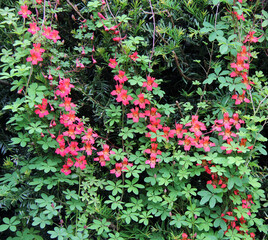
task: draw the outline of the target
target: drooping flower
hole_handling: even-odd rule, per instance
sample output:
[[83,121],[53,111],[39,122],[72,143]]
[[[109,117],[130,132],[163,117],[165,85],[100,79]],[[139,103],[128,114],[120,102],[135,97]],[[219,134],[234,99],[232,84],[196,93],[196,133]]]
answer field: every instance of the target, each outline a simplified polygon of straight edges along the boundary
[[22,7],[21,5],[21,9],[18,13],[20,16],[21,14],[23,18],[27,18],[28,16],[29,15],[33,13],[29,10],[28,11],[28,6],[27,5],[23,5]]

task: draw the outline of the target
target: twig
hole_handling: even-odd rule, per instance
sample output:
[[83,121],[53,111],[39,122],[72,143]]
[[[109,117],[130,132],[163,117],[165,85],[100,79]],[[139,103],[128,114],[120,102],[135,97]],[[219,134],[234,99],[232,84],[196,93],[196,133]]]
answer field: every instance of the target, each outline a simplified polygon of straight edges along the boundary
[[76,12],[84,21],[85,19],[81,14],[78,9],[76,5],[75,6],[68,0],[66,0],[67,2]]
[[[150,58],[151,61],[154,53],[155,41],[156,26],[155,25],[155,16],[152,5],[151,0],[149,0],[150,8],[151,8],[151,12],[153,20],[153,28],[154,26],[153,35],[153,43],[152,50]],[[151,69],[151,62],[149,62],[149,66]]]

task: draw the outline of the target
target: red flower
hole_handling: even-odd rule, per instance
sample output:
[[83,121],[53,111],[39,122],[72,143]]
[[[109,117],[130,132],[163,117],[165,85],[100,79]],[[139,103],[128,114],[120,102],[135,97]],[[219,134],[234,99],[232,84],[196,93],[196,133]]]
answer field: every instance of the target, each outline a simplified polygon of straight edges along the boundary
[[144,99],[144,93],[143,95],[142,93],[138,95],[138,99],[133,102],[135,106],[136,105],[140,105],[138,106],[142,109],[145,109],[145,105],[148,104],[150,104],[150,101],[148,99]]
[[242,91],[244,92],[240,95],[235,94],[235,95],[232,96],[232,100],[233,99],[237,100],[235,101],[235,105],[238,105],[242,103],[243,102],[250,103],[250,100],[249,99],[245,97],[245,90]]
[[21,9],[18,13],[20,16],[21,14],[23,18],[27,18],[27,15],[33,14],[32,13],[29,9],[28,11],[28,6],[27,5],[23,5],[22,7],[21,5]]
[[120,177],[121,176],[122,168],[122,163],[116,163],[115,165],[115,169],[110,170],[111,175],[112,174],[115,174],[116,177]]
[[74,165],[74,166],[78,168],[78,167],[82,170],[86,168],[87,163],[85,159],[85,156],[80,156],[79,158],[75,158],[76,160],[76,161]]
[[135,52],[131,55],[128,56],[134,61],[135,61],[140,57],[137,56],[138,54],[139,53]]
[[108,66],[114,69],[118,64],[116,61],[116,59],[109,59],[110,64],[109,62]]
[[152,91],[153,86],[155,88],[159,87],[158,86],[158,85],[155,81],[154,83],[155,78],[148,76],[147,75],[147,80],[145,83],[144,81],[142,87],[146,87],[148,91]]
[[71,170],[70,170],[68,165],[63,165],[62,170],[61,168],[61,172],[65,174],[66,176],[70,174],[71,172]]
[[42,104],[36,105],[34,106],[38,109],[35,110],[35,113],[39,115],[40,118],[42,118],[50,113],[46,110],[47,106],[47,99],[43,98],[42,100]]
[[38,65],[36,64],[40,61],[43,61],[43,58],[42,58],[40,53],[37,52],[33,49],[31,50],[30,51],[31,56],[26,59],[27,62],[32,62],[33,65]]
[[134,100],[133,99],[130,95],[127,95],[127,90],[123,89],[122,89],[120,94],[117,96],[116,101],[118,102],[122,102],[124,106],[125,105],[128,105],[130,100]]
[[132,118],[133,120],[133,122],[139,122],[139,118],[143,118],[145,117],[144,113],[139,113],[139,108],[137,107],[136,106],[134,110],[134,108],[130,109],[131,111],[131,113],[128,113],[127,116],[128,118]]
[[28,24],[30,25],[30,29],[29,27],[28,32],[32,33],[33,35],[37,33],[40,29],[41,28],[37,27],[37,25],[35,22],[33,23]]
[[116,74],[114,78],[117,82],[118,80],[120,84],[122,84],[128,80],[129,79],[125,76],[125,72],[124,71],[120,71],[119,69],[119,73],[117,76]]
[[242,43],[251,42],[249,43],[255,42],[255,43],[259,41],[257,40],[261,37],[258,38],[253,36],[256,32],[254,31],[250,31],[246,37],[245,38],[244,42]]

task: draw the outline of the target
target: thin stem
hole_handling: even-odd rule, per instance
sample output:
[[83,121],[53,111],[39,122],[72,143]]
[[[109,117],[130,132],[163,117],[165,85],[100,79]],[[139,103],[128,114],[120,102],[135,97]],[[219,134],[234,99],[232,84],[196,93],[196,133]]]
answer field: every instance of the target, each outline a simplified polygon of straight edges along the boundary
[[[152,50],[150,58],[151,61],[154,53],[155,41],[156,26],[155,21],[155,16],[152,5],[151,0],[149,0],[149,2],[151,10],[153,21],[153,28],[154,26],[153,35],[153,43]],[[149,66],[151,69],[151,62],[149,62]]]

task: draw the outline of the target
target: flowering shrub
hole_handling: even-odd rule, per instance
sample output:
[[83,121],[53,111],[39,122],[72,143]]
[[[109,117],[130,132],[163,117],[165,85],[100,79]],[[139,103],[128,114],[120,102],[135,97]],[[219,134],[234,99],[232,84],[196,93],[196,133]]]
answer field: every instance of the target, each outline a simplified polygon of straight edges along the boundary
[[5,215],[0,226],[0,233],[7,239],[128,239],[264,239],[267,233],[267,227],[264,223],[265,192],[261,183],[266,183],[260,172],[265,171],[259,163],[260,156],[267,154],[263,144],[268,140],[262,135],[267,121],[267,104],[268,88],[258,56],[266,39],[267,13],[259,1],[200,0],[196,2],[186,1],[132,2],[129,7],[127,1],[79,1],[76,6],[70,1],[21,1],[18,7],[0,9],[2,32],[12,39],[2,50],[1,80],[11,87],[15,100],[5,105],[4,110],[11,115],[6,126],[13,136],[10,140],[10,156],[6,157],[1,174],[1,210]]

